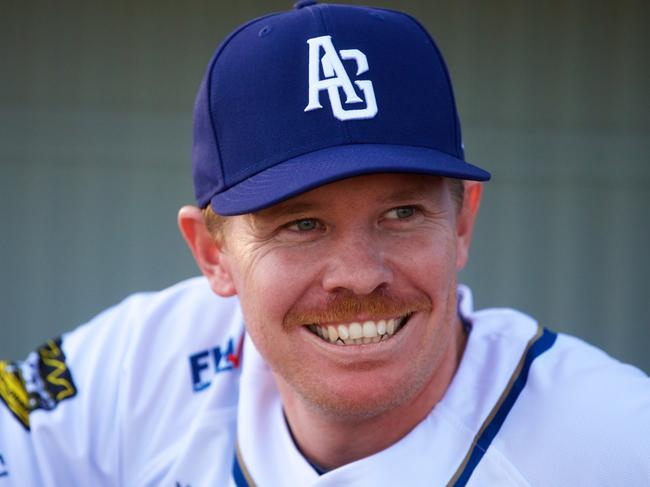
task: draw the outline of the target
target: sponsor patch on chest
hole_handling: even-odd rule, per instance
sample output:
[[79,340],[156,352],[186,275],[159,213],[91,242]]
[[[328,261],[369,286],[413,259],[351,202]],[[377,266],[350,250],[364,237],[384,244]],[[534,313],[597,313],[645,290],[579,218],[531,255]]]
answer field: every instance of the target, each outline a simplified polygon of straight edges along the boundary
[[223,372],[234,370],[239,367],[243,342],[243,334],[237,342],[235,338],[229,338],[225,345],[205,349],[192,354],[188,357],[193,391],[198,393],[211,385],[211,381],[214,376]]

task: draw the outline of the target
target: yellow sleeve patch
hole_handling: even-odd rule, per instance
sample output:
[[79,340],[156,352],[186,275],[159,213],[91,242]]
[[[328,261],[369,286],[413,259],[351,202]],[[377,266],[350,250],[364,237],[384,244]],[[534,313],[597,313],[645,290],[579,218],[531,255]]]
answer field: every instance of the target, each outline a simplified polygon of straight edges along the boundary
[[71,373],[65,361],[66,357],[61,348],[61,338],[48,342],[29,355],[26,360],[12,363],[0,360],[0,399],[21,424],[28,430],[30,429],[30,413],[36,409],[53,410],[61,401],[75,396],[77,392]]

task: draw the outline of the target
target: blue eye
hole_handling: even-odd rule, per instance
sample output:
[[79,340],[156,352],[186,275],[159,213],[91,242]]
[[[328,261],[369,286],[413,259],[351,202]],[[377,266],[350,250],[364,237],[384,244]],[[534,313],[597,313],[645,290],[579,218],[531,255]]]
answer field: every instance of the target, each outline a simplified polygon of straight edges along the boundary
[[317,221],[313,219],[304,219],[296,221],[289,226],[294,228],[299,231],[309,231],[313,230],[317,228]]
[[401,207],[403,208],[398,208],[396,209],[396,213],[397,217],[401,219],[411,217],[414,213],[414,211],[412,207]]
[[416,210],[411,206],[406,206],[402,207],[395,208],[387,212],[386,216],[390,219],[407,219],[413,216]]

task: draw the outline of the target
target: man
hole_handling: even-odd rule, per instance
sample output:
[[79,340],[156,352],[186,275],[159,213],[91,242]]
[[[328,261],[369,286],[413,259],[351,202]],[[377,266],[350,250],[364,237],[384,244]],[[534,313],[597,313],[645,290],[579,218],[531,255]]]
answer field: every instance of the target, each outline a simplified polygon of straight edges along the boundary
[[50,342],[19,364],[0,363],[0,396],[5,404],[0,413],[0,485],[224,485],[645,485],[650,477],[650,389],[646,375],[575,339],[543,329],[530,318],[511,310],[472,311],[470,290],[456,283],[456,273],[465,265],[486,172],[464,161],[460,129],[447,70],[433,41],[415,20],[395,11],[300,2],[293,11],[256,19],[235,31],[215,53],[199,91],[195,108],[193,170],[198,206],[181,208],[178,223],[204,277],[187,281],[159,293],[133,296],[60,340]]

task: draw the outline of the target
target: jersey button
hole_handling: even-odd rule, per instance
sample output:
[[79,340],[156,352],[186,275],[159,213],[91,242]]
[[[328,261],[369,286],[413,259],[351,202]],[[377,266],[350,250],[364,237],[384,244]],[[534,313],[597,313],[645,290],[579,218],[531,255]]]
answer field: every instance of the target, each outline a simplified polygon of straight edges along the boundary
[[298,10],[299,9],[313,5],[317,4],[317,0],[300,0],[294,4],[294,9]]

